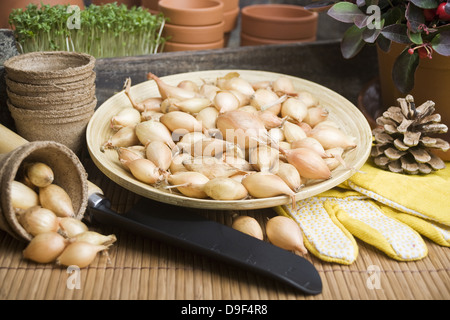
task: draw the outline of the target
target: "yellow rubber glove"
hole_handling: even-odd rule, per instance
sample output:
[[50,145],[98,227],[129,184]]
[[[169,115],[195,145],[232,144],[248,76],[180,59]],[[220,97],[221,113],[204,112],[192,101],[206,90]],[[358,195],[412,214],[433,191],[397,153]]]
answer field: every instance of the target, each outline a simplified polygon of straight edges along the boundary
[[450,196],[449,192],[450,188],[449,182],[450,172],[448,168],[426,176],[408,176],[390,173],[367,164],[361,168],[361,173],[357,173],[340,186],[346,189],[336,187],[317,196],[299,201],[295,211],[288,205],[275,208],[278,213],[292,218],[298,222],[304,234],[304,243],[308,250],[322,260],[344,264],[352,264],[358,256],[358,248],[354,236],[382,251],[390,257],[400,261],[409,261],[422,259],[427,255],[428,249],[419,233],[444,246],[450,246],[449,212]]

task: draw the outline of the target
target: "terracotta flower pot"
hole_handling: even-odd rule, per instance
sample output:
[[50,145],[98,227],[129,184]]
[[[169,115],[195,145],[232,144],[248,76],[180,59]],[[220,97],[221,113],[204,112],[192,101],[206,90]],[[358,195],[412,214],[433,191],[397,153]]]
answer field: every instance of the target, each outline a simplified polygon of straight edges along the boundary
[[223,3],[218,0],[161,0],[159,3],[159,11],[163,13],[165,17],[170,19],[169,23],[174,25],[195,26],[213,25],[223,22]]
[[202,50],[219,49],[224,47],[224,39],[222,38],[221,40],[214,42],[210,43],[198,44],[186,44],[167,41],[165,44],[164,50],[165,52],[186,51]]
[[150,10],[151,12],[155,12],[159,10],[159,5],[158,5],[160,0],[141,0],[141,6]]
[[241,46],[252,46],[263,45],[276,44],[293,43],[308,42],[312,42],[316,40],[316,36],[309,38],[293,40],[286,40],[268,39],[256,37],[251,36],[241,32],[240,36]]
[[296,5],[276,4],[263,4],[259,5],[252,5],[241,8],[241,31],[247,35],[267,39],[292,40],[311,38],[316,35],[318,22],[318,13],[307,10],[302,7]]
[[224,5],[224,9],[223,7],[224,12],[233,11],[237,8],[239,7],[239,0],[220,0]]
[[163,32],[164,37],[169,38],[170,43],[171,42],[189,44],[205,44],[219,41],[223,39],[224,33],[224,27],[225,23],[223,21],[217,24],[205,26],[186,26],[167,24],[165,26]]
[[58,4],[65,5],[69,4],[72,5],[78,5],[81,10],[85,8],[83,0],[2,0],[0,3],[0,29],[5,28],[10,28],[9,21],[9,16],[13,9],[21,8],[23,9],[29,4],[33,4],[40,5],[42,2],[44,5],[48,4],[53,6]]
[[[415,84],[413,89],[410,93],[414,98],[416,105],[419,105],[427,100],[431,100],[435,102],[436,113],[440,114],[442,119],[441,122],[445,124],[450,128],[450,86],[450,57],[446,57],[433,52],[433,59],[421,59],[415,74]],[[382,108],[386,109],[391,106],[397,105],[396,99],[405,96],[395,86],[392,79],[392,70],[395,60],[402,51],[404,47],[396,43],[392,43],[390,52],[386,53],[378,48],[378,57],[380,77],[380,87],[382,103]],[[435,152],[444,160],[450,161],[450,151],[442,152]],[[438,137],[450,142],[450,131],[445,134],[439,134]]]
[[236,28],[240,11],[240,8],[238,7],[234,8],[234,9],[227,11],[224,12],[224,24],[225,22],[224,31],[226,33],[231,32],[232,30]]

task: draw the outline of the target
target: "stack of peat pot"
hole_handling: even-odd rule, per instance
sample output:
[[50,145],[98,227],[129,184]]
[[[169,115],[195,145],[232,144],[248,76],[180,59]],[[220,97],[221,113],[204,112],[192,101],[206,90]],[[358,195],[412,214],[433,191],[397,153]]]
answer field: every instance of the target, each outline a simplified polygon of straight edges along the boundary
[[95,110],[97,103],[95,92],[95,58],[86,54],[71,52],[54,52],[35,52],[19,55],[11,58],[4,63],[6,74],[6,82],[8,98],[7,104],[16,127],[17,133],[29,141],[45,140],[58,142],[70,148],[75,153],[79,152],[85,141],[85,132],[87,125]]

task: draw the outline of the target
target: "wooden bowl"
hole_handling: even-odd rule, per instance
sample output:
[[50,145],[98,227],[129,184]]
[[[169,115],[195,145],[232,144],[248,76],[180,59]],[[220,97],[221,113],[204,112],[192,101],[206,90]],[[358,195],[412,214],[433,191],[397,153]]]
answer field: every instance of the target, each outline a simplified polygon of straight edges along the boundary
[[277,4],[263,4],[259,5],[252,5],[241,8],[241,31],[250,36],[269,39],[290,40],[310,38],[316,35],[318,22],[318,13],[307,10],[297,5]]
[[308,42],[312,42],[316,40],[316,36],[310,37],[312,38],[299,39],[289,40],[269,39],[254,37],[241,32],[240,37],[240,45],[243,46],[254,46],[261,45],[278,44],[291,43]]
[[223,21],[223,12],[224,4],[218,0],[160,0],[159,5],[159,11],[163,13],[165,17],[170,18],[169,23],[174,25],[195,26],[214,25]]
[[[291,203],[291,199],[285,196],[257,199],[249,199],[234,201],[221,201],[209,199],[199,199],[189,198],[178,193],[156,188],[135,179],[129,172],[124,169],[118,160],[117,152],[113,150],[106,150],[102,153],[102,145],[109,139],[113,132],[110,126],[110,119],[121,110],[133,107],[123,90],[104,102],[96,111],[88,124],[86,136],[88,150],[93,161],[104,174],[118,184],[125,188],[142,196],[158,201],[174,205],[195,208],[222,210],[249,210],[265,208]],[[317,96],[323,106],[330,110],[330,119],[336,121],[345,132],[356,138],[357,148],[345,154],[344,159],[348,166],[357,170],[365,163],[369,156],[372,142],[372,135],[370,127],[362,113],[349,101],[335,92],[318,84],[292,76],[284,75],[292,80],[296,88],[308,91]],[[247,70],[209,70],[172,75],[160,78],[170,85],[176,85],[183,80],[191,80],[200,85],[205,81],[214,81],[230,72],[238,72],[242,78],[251,82],[262,81],[273,81],[282,74],[270,72]],[[348,169],[338,168],[332,172],[332,177],[328,180],[304,187],[296,196],[297,200],[310,197],[332,188],[348,179],[355,172]],[[131,93],[137,101],[142,101],[148,98],[160,96],[158,89],[154,81],[146,81],[131,87]]]
[[215,42],[223,40],[224,34],[224,28],[225,24],[223,21],[217,24],[205,26],[185,26],[169,24],[165,24],[163,32],[163,36],[169,39],[170,43],[197,44],[206,44]]
[[187,51],[202,50],[206,50],[219,49],[224,47],[224,37],[218,41],[216,41],[208,43],[191,44],[185,43],[180,43],[168,41],[164,43],[164,51],[166,52]]

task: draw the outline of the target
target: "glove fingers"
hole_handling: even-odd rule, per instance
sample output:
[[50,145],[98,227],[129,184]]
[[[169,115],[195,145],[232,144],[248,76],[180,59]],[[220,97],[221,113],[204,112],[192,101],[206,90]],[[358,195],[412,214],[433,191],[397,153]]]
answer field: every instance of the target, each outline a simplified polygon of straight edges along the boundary
[[382,251],[390,257],[400,261],[410,261],[422,259],[427,255],[428,251],[425,243],[418,233],[411,228],[395,219],[384,214],[380,209],[373,201],[369,200],[330,199],[337,218],[354,236]]
[[412,215],[397,211],[393,209],[386,207],[382,207],[383,213],[400,221],[406,224],[415,230],[422,235],[442,246],[450,247],[450,227],[442,225],[437,224],[430,221],[424,220]]
[[283,206],[275,208],[278,213],[292,218],[298,223],[303,233],[305,247],[314,255],[320,259],[325,261],[338,263],[348,265],[354,262],[358,254],[358,247],[354,238],[342,225],[331,212],[325,203],[318,198],[313,197],[307,199],[298,201],[296,210],[292,210],[292,206]]

